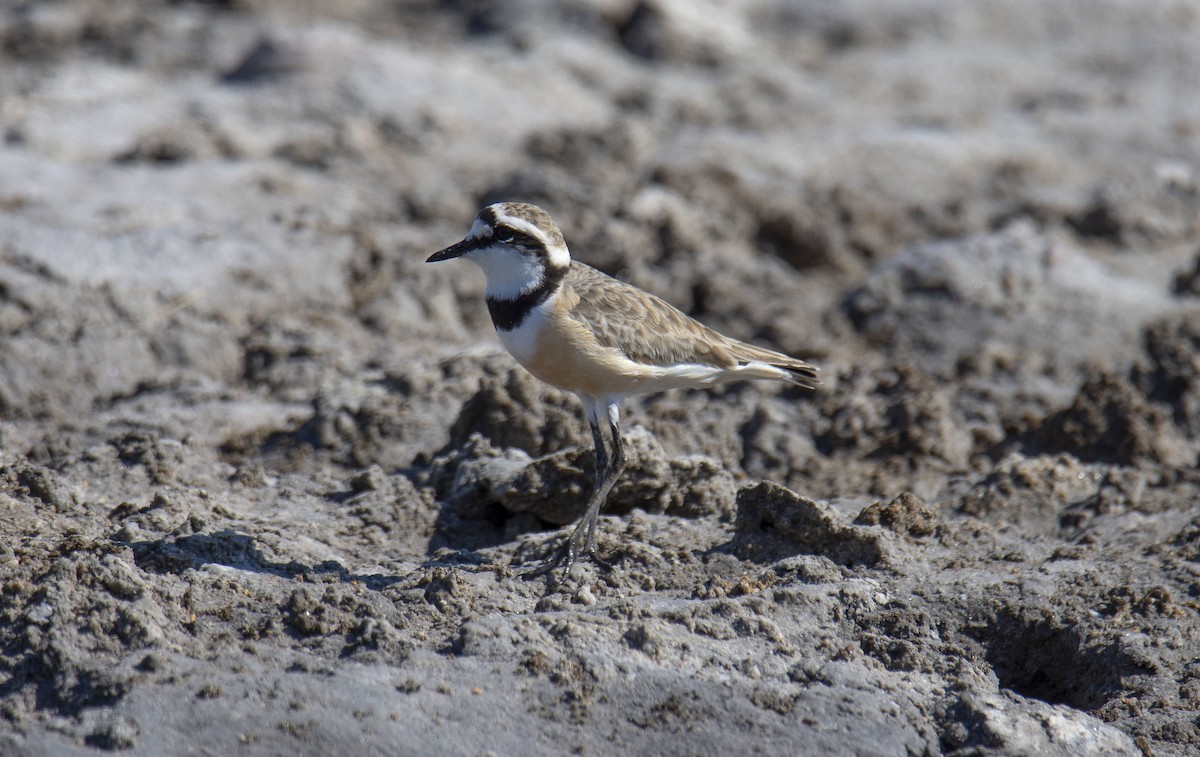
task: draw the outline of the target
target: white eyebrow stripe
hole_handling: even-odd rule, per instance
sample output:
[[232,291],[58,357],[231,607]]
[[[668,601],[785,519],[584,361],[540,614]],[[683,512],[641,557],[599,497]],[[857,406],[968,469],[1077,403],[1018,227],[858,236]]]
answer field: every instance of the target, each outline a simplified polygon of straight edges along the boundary
[[542,231],[537,227],[531,223],[523,219],[509,215],[501,209],[497,209],[495,213],[498,224],[502,224],[521,232],[540,242],[544,245],[547,241]]

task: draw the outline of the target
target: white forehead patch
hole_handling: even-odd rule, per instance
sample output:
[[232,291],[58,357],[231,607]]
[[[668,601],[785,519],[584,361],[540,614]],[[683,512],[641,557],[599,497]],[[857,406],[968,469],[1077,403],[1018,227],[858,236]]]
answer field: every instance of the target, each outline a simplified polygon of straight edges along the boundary
[[486,236],[490,236],[493,230],[490,225],[481,218],[477,217],[474,221],[471,228],[466,237],[469,240],[476,240]]

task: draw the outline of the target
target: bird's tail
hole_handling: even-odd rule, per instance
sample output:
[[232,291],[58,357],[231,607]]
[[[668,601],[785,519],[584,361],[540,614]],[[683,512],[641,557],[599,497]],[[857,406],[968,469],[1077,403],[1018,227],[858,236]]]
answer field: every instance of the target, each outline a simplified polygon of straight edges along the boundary
[[773,351],[738,342],[729,351],[737,359],[739,366],[738,372],[747,377],[758,377],[785,381],[805,388],[814,389],[821,383],[817,376],[818,368],[808,362]]

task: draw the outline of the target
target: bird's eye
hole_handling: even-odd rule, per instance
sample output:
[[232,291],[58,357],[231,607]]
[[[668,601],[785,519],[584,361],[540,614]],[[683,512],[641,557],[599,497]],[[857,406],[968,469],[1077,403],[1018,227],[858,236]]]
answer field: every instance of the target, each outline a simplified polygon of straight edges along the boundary
[[495,229],[496,240],[504,244],[512,244],[516,242],[524,241],[527,237],[523,234],[511,228],[504,226],[500,226]]

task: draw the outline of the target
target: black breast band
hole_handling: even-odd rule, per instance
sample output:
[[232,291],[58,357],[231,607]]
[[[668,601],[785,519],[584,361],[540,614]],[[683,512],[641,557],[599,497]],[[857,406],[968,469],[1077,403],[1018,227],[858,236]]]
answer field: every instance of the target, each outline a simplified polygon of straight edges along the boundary
[[519,327],[533,309],[545,302],[555,290],[565,275],[567,269],[546,269],[542,282],[535,288],[512,299],[501,299],[487,298],[486,302],[493,322],[498,331],[510,331]]

